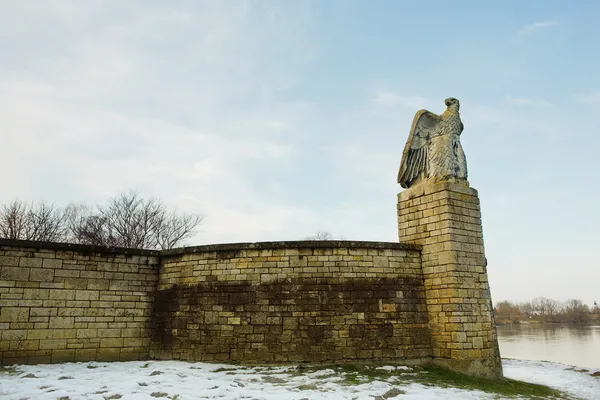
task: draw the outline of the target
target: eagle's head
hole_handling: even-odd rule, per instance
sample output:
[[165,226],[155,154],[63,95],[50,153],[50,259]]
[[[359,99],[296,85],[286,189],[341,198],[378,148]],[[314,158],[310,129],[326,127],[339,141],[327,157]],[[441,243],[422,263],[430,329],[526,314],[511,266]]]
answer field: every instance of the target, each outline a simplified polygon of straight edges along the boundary
[[450,98],[445,99],[445,104],[447,107],[451,107],[453,106],[457,109],[459,108],[460,104],[458,100],[458,99],[450,97]]

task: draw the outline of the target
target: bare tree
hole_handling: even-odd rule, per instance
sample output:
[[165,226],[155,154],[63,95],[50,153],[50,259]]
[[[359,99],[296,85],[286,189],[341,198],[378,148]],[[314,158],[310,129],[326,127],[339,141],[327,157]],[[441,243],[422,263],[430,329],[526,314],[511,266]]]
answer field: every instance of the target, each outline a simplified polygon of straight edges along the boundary
[[109,241],[106,237],[104,229],[106,219],[101,216],[94,214],[94,212],[88,205],[82,204],[77,205],[72,204],[67,207],[65,212],[68,234],[68,241],[73,243],[86,244],[106,245]]
[[563,312],[568,321],[573,322],[585,322],[589,320],[590,308],[580,300],[574,299],[570,299],[565,302],[563,308]]
[[543,297],[537,297],[531,301],[531,305],[533,310],[538,314],[544,316],[544,320],[554,321],[557,315],[561,313],[562,304],[556,300]]
[[498,321],[503,320],[513,322],[517,322],[525,316],[517,304],[507,301],[503,301],[496,304],[495,310],[495,315]]
[[522,312],[526,315],[530,317],[530,316],[534,315],[535,311],[536,311],[533,306],[531,301],[526,301],[528,302],[523,302],[519,304],[519,307]]
[[24,240],[49,241],[63,241],[66,237],[66,229],[64,215],[64,210],[42,201],[37,203],[28,204],[20,200],[15,200],[10,203],[2,206],[0,209],[0,236],[4,238]]
[[56,207],[43,201],[29,204],[19,200],[0,206],[0,237],[19,240],[58,241],[104,246],[155,249],[169,249],[181,244],[195,233],[198,226],[202,223],[204,216],[196,214],[180,214],[168,209],[166,205],[156,199],[142,199],[135,191],[129,191],[109,200],[106,205],[93,207],[83,204],[72,204],[65,208]]
[[199,226],[202,222],[205,216],[194,214],[188,214],[178,215],[173,212],[167,216],[157,231],[157,240],[158,246],[162,249],[169,249],[174,247],[182,241],[192,235],[198,225]]
[[305,240],[334,240],[333,236],[330,232],[324,231],[317,231],[312,235],[305,237]]
[[26,234],[29,240],[48,241],[63,241],[66,237],[66,230],[64,214],[64,210],[51,204],[41,201],[31,207],[29,217],[30,219],[27,225]]
[[548,316],[553,316],[561,312],[562,305],[559,301],[552,299],[545,299],[544,306]]
[[537,314],[542,315],[550,315],[551,313],[549,309],[548,308],[549,303],[549,299],[548,299],[544,297],[537,297],[532,300],[531,303],[533,310],[537,312]]
[[109,200],[107,206],[98,206],[95,211],[85,206],[79,206],[73,205],[69,207],[69,230],[73,240],[79,243],[109,246],[152,249],[166,249],[175,247],[194,234],[198,226],[202,223],[204,216],[196,214],[178,214],[174,212],[169,212],[165,204],[154,198],[143,200],[135,191],[129,191]]
[[28,205],[20,200],[15,200],[10,203],[2,206],[0,210],[0,237],[8,239],[25,239],[25,233],[28,216]]

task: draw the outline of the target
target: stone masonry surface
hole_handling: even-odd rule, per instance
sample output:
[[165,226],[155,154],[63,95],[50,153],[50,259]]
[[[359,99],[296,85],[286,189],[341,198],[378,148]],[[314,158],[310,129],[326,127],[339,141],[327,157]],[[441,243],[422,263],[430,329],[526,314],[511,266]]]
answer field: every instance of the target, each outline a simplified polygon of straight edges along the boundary
[[428,360],[431,355],[419,251],[413,248],[378,248],[371,246],[340,247],[328,242],[319,242],[319,248],[307,242],[304,247],[291,247],[213,251],[165,256],[158,287],[151,354],[153,358],[212,361],[262,362],[334,361],[349,360]]
[[27,363],[41,363],[96,360],[100,361],[135,360],[148,358],[151,314],[158,275],[158,260],[156,252],[101,248],[86,246],[18,241],[0,240],[0,364]]
[[436,363],[465,373],[495,377],[502,375],[484,253],[482,228],[479,201],[476,190],[464,185],[446,182],[425,182],[398,194],[398,217],[399,239],[403,242],[422,245],[422,267],[433,356]]
[[347,360],[399,360],[421,362],[430,358],[431,354],[420,259],[420,246],[395,243],[324,241],[242,243],[191,247],[160,252],[52,243],[0,240],[0,364],[61,362],[94,360],[105,361],[144,359],[149,357],[194,360],[236,360],[245,362]]

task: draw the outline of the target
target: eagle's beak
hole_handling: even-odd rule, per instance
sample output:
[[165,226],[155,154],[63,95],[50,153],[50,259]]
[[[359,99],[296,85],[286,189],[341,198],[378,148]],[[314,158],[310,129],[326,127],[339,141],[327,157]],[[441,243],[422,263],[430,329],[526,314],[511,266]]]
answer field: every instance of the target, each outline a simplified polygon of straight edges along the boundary
[[445,101],[445,105],[448,107],[449,107],[451,103],[450,104],[450,99],[446,99]]

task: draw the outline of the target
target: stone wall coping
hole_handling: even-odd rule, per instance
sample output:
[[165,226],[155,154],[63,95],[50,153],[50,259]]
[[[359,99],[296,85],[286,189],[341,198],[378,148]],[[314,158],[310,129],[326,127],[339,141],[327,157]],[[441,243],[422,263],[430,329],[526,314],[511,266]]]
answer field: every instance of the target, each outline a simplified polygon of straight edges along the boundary
[[0,239],[0,247],[3,246],[19,248],[26,248],[54,250],[80,252],[83,253],[108,254],[121,255],[128,255],[149,256],[156,257],[160,256],[160,251],[154,250],[139,249],[119,247],[111,247],[91,245],[71,243],[40,241],[21,240],[9,239]]
[[70,243],[5,239],[0,239],[0,246],[13,247],[81,252],[88,253],[123,255],[135,255],[156,257],[218,251],[256,250],[265,249],[289,249],[312,248],[349,248],[407,250],[421,251],[421,245],[392,242],[356,241],[326,240],[283,241],[230,243],[202,245],[162,250],[152,250],[116,247],[110,247]]
[[228,243],[220,244],[213,244],[189,247],[184,247],[161,251],[161,255],[165,256],[216,251],[257,250],[266,249],[290,249],[313,248],[345,248],[378,249],[405,250],[412,250],[421,251],[420,245],[391,242],[355,241],[331,240],[305,240],[303,241],[281,241],[259,242]]

